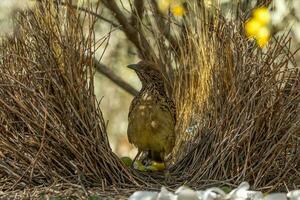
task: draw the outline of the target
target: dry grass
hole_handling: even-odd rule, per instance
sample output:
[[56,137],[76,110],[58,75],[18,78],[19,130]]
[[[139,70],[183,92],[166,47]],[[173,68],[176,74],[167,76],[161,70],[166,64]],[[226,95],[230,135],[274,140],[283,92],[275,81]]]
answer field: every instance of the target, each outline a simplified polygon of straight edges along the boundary
[[[93,52],[97,48],[93,33],[95,19],[90,15],[81,15],[74,9],[57,9],[54,5],[45,1],[34,11],[21,14],[17,20],[18,27],[15,36],[1,41],[0,82],[0,178],[2,191],[12,191],[30,187],[60,184],[73,185],[85,191],[85,187],[100,186],[103,192],[113,186],[117,191],[125,187],[155,189],[162,184],[174,187],[185,183],[197,188],[213,184],[237,184],[244,180],[249,181],[254,189],[275,190],[300,187],[300,140],[300,80],[299,67],[293,65],[293,55],[289,50],[290,41],[288,37],[273,38],[271,43],[264,51],[244,37],[242,16],[235,20],[224,20],[215,9],[213,17],[201,2],[196,6],[190,6],[189,14],[179,27],[178,20],[171,19],[175,38],[162,37],[154,31],[159,28],[152,23],[144,29],[152,31],[153,49],[156,49],[155,62],[160,63],[168,84],[170,93],[174,98],[177,108],[177,146],[174,151],[173,159],[175,163],[171,167],[169,176],[165,177],[161,174],[138,173],[125,167],[110,149],[103,118],[93,91]],[[185,132],[192,124],[194,128],[190,133]],[[178,46],[171,44],[175,40]]]
[[1,121],[0,128],[0,174],[2,190],[22,188],[26,186],[47,185],[55,183],[76,183],[86,186],[96,185],[105,186],[120,183],[136,182],[130,172],[112,152],[109,146],[103,118],[94,94],[93,76],[88,76],[94,74],[93,59],[93,53],[96,47],[93,32],[95,19],[88,15],[79,15],[75,9],[56,8],[54,4],[46,1],[33,11],[21,14],[16,21],[18,26],[14,37],[5,39],[1,43],[0,84],[0,117]]
[[[242,18],[230,21],[224,19],[216,14],[212,16],[197,9],[190,15],[194,20],[197,15],[195,23],[187,27],[186,39],[181,47],[174,74],[179,75],[175,77],[174,96],[176,103],[179,122],[178,127],[181,137],[179,137],[176,155],[180,154],[180,158],[171,169],[175,173],[184,173],[184,178],[190,185],[199,186],[205,180],[218,180],[236,184],[246,180],[256,189],[275,190],[300,187],[300,139],[300,68],[294,64],[293,55],[289,50],[291,40],[285,36],[274,38],[266,49],[260,49],[253,41],[249,41],[244,35]],[[186,129],[191,126],[195,127],[191,133],[186,133]]]

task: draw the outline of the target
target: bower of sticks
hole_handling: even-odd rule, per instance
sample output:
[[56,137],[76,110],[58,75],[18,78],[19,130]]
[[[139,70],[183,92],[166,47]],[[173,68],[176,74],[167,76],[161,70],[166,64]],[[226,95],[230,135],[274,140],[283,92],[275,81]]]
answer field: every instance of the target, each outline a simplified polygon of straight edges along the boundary
[[[33,9],[18,12],[14,19],[15,29],[13,34],[1,40],[0,47],[0,189],[2,194],[14,194],[22,191],[26,195],[61,192],[67,195],[77,193],[84,195],[95,193],[107,196],[128,196],[135,190],[158,190],[163,184],[172,190],[184,184],[196,189],[222,185],[235,186],[244,181],[248,181],[253,189],[269,192],[290,190],[300,187],[300,70],[294,61],[294,53],[290,48],[289,34],[273,37],[266,48],[261,49],[251,40],[246,37],[244,31],[244,23],[251,12],[239,4],[233,10],[230,18],[225,18],[217,5],[206,6],[204,1],[192,1],[186,4],[186,14],[182,19],[164,17],[159,11],[155,1],[132,1],[132,9],[129,16],[115,0],[102,0],[95,4],[86,3],[80,8],[65,1],[52,1],[40,0]],[[112,151],[108,140],[105,122],[94,93],[94,75],[99,59],[95,59],[94,51],[106,42],[95,41],[95,21],[102,20],[100,15],[102,8],[111,13],[112,25],[124,32],[128,40],[135,46],[140,58],[157,63],[163,73],[168,92],[175,102],[177,119],[176,130],[177,140],[167,174],[163,172],[142,172],[126,166]],[[261,4],[269,4],[261,0]]]

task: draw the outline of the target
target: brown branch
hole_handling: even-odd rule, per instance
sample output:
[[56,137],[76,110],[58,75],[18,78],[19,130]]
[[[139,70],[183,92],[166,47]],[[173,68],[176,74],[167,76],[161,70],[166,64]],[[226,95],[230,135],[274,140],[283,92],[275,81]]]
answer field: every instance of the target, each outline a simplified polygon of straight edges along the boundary
[[256,7],[266,6],[267,8],[272,2],[272,0],[258,0],[256,4]]
[[138,91],[125,81],[120,77],[115,74],[110,68],[101,63],[96,59],[94,59],[94,61],[95,69],[100,73],[104,75],[117,85],[123,89],[130,94],[134,96],[136,96],[138,93]]
[[85,12],[98,18],[99,19],[100,19],[110,24],[114,27],[120,27],[120,25],[116,23],[111,20],[108,19],[97,13],[92,11],[92,10],[82,7],[79,7],[75,5],[64,3],[66,2],[61,2],[59,3],[63,6],[70,6],[70,7],[78,10],[81,11]]
[[[105,76],[117,85],[126,91],[130,94],[134,96],[138,95],[138,91],[130,85],[120,77],[115,74],[112,70],[103,64],[98,61],[95,57],[93,61],[95,66],[96,71],[97,71]],[[77,10],[83,11],[87,13],[95,16],[111,24],[115,27],[118,27],[121,26],[115,23],[110,20],[108,20],[100,15],[88,9],[80,7],[78,7],[69,3],[67,3],[61,2],[61,5],[70,7],[74,9],[79,9]]]
[[111,11],[122,27],[123,30],[126,36],[136,47],[137,48],[142,59],[152,60],[156,60],[155,54],[149,43],[146,38],[141,29],[137,29],[131,25],[126,17],[120,9],[115,0],[102,0],[103,4]]
[[126,17],[122,12],[114,0],[102,0],[102,1],[107,8],[113,13],[115,17],[119,22],[123,28],[124,31],[126,35],[136,46],[136,47],[140,49],[141,47],[141,46],[137,37],[136,36],[136,30],[131,26]]
[[140,23],[143,17],[144,9],[144,0],[134,0],[134,5],[131,18],[131,24],[134,28],[138,29],[140,25]]
[[152,0],[151,2],[152,8],[153,6],[153,11],[155,22],[156,23],[159,30],[162,35],[168,40],[172,47],[172,48],[176,49],[178,48],[178,44],[174,37],[170,34],[170,28],[164,21],[164,17],[160,11],[158,7],[157,2],[156,0]]

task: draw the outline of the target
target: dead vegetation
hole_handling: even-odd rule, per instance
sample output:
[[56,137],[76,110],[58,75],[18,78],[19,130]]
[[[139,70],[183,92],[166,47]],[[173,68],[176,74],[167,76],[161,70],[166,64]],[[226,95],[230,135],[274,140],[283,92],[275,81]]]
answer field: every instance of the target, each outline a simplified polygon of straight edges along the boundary
[[[105,126],[99,106],[94,95],[93,78],[94,71],[93,62],[93,52],[96,48],[93,33],[94,18],[88,15],[82,16],[72,9],[63,9],[59,12],[53,3],[43,3],[33,11],[21,14],[17,20],[18,25],[15,37],[5,39],[1,45],[1,88],[0,92],[1,122],[0,148],[1,156],[0,168],[2,183],[2,189],[7,190],[28,186],[47,185],[59,182],[73,183],[77,182],[84,185],[106,185],[133,182],[137,182],[110,149],[106,133]],[[87,24],[81,24],[84,19]],[[85,32],[85,28],[91,31]]]
[[[219,19],[217,24],[211,25],[212,32],[208,31],[201,22],[195,26],[194,31],[188,33],[187,40],[191,41],[182,57],[178,62],[177,71],[181,76],[174,82],[179,85],[175,89],[175,98],[178,102],[177,106],[184,131],[192,122],[195,127],[190,140],[179,149],[182,154],[182,159],[173,166],[174,173],[186,172],[189,182],[194,185],[199,185],[205,180],[221,180],[237,184],[245,180],[249,181],[254,188],[272,190],[299,187],[300,181],[300,160],[299,156],[300,150],[299,144],[300,128],[300,80],[299,67],[293,65],[292,53],[289,51],[290,41],[288,37],[284,36],[277,38],[264,50],[257,48],[253,42],[246,39],[243,34],[243,27],[238,25],[239,21],[229,23]],[[198,35],[200,39],[195,39],[194,32]]]
[[[244,17],[240,12],[237,19],[229,20],[221,17],[217,9],[206,8],[203,3],[187,5],[188,13],[184,20],[172,19],[164,19],[156,9],[154,1],[149,5],[141,5],[134,1],[132,18],[130,24],[114,0],[104,1],[104,5],[116,16],[116,22],[121,24],[129,40],[136,45],[141,58],[149,58],[160,65],[165,76],[170,95],[174,98],[177,108],[177,130],[178,138],[173,157],[174,162],[170,169],[170,174],[166,179],[162,174],[152,173],[139,173],[124,166],[110,148],[101,111],[94,95],[93,86],[94,63],[93,54],[98,44],[94,39],[94,24],[96,16],[88,12],[81,12],[72,6],[62,6],[43,0],[34,10],[21,13],[16,20],[17,28],[14,36],[6,38],[1,42],[0,65],[0,189],[5,192],[34,187],[48,187],[58,184],[66,184],[66,187],[78,186],[85,192],[86,188],[99,187],[102,192],[111,191],[111,186],[117,192],[124,188],[139,188],[148,189],[159,188],[162,183],[171,187],[175,187],[184,183],[196,188],[222,184],[235,185],[246,179],[254,188],[269,191],[300,188],[300,105],[300,82],[299,67],[294,65],[293,54],[290,50],[290,39],[286,36],[273,38],[270,45],[264,50],[258,48],[253,42],[245,38],[243,28]],[[141,23],[144,11],[149,23]],[[132,28],[136,29],[137,36],[132,35]],[[193,130],[188,133],[185,130],[192,126]],[[152,11],[154,19],[150,19]]]

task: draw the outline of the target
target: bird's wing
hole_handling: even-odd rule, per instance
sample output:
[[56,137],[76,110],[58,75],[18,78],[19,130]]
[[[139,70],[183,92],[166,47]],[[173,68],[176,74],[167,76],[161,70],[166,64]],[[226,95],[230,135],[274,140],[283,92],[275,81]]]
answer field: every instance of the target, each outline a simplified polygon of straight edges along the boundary
[[132,125],[131,121],[133,120],[133,114],[136,107],[139,101],[139,97],[137,96],[135,97],[134,97],[131,103],[129,108],[128,119],[128,124],[127,133],[128,139],[130,143],[133,143],[132,132],[133,134],[132,129]]
[[139,99],[136,95],[136,98],[135,96],[131,103],[129,109],[128,118],[131,118],[132,111],[134,110],[139,101]]
[[175,123],[176,123],[176,108],[173,100],[171,99],[173,98],[169,98],[166,93],[164,89],[160,88],[153,91],[157,93],[157,94],[153,95],[155,96],[159,99],[156,100],[159,101],[164,102],[162,103],[166,105],[164,106],[166,110],[168,110],[172,116]]
[[175,125],[176,123],[176,108],[174,103],[173,100],[167,97],[163,100],[162,106],[163,104],[163,109],[168,112],[169,112],[173,119]]

